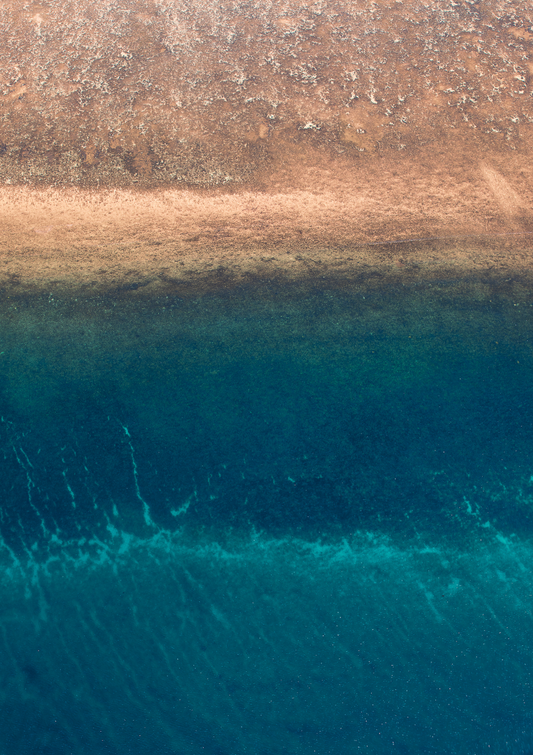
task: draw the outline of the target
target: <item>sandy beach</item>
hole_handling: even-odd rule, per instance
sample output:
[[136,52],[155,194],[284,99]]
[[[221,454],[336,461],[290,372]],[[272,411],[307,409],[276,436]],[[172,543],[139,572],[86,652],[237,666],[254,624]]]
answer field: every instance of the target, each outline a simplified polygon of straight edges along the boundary
[[274,180],[260,192],[251,187],[232,191],[164,188],[147,190],[117,189],[3,187],[0,191],[0,285],[6,288],[86,287],[96,290],[122,285],[149,286],[151,291],[161,283],[217,274],[239,280],[251,275],[269,277],[351,273],[369,266],[385,268],[392,274],[404,274],[412,268],[474,270],[530,269],[533,246],[530,169],[519,171],[520,156],[500,167],[496,160],[458,164],[453,171],[399,156],[370,159],[351,172],[340,160],[300,171],[299,181],[279,186]]

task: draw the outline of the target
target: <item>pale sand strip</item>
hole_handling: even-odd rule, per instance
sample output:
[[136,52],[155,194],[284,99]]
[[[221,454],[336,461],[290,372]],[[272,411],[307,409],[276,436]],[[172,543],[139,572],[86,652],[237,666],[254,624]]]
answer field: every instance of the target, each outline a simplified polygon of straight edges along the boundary
[[[234,275],[281,272],[290,276],[306,273],[319,264],[340,269],[363,265],[424,263],[480,267],[509,266],[529,268],[533,246],[530,187],[522,185],[512,170],[506,175],[485,160],[463,172],[424,171],[417,162],[396,162],[373,164],[371,170],[340,176],[324,168],[309,169],[298,184],[284,190],[272,185],[263,191],[242,190],[238,192],[163,189],[154,191],[59,189],[41,189],[3,186],[0,190],[0,285],[16,282],[32,285],[88,285],[102,287],[154,277],[177,279],[223,267]],[[387,241],[476,235],[494,239],[494,244],[473,245],[464,241],[433,252],[409,244],[386,246]]]

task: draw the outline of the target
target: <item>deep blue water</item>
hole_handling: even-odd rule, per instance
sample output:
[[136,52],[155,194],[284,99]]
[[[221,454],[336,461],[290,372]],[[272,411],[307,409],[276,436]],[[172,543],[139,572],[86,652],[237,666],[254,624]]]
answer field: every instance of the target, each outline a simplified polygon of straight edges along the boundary
[[163,295],[118,291],[103,296],[5,293],[0,306],[0,559],[1,563],[0,748],[2,755],[132,753],[254,755],[385,753],[533,753],[533,576],[533,292],[526,281],[415,279],[400,287],[372,281],[269,283]]

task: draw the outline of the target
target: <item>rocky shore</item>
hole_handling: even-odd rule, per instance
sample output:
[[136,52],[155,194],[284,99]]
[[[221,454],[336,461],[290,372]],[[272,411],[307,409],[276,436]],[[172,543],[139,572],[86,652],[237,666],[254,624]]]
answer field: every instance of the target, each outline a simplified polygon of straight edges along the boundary
[[5,0],[0,17],[0,286],[82,285],[92,287],[174,280],[200,273],[232,275],[287,275],[384,265],[401,271],[415,265],[529,269],[532,237],[533,67],[533,11],[527,2],[358,2],[272,3],[265,0],[232,3],[168,0],[85,1],[45,0],[39,4]]

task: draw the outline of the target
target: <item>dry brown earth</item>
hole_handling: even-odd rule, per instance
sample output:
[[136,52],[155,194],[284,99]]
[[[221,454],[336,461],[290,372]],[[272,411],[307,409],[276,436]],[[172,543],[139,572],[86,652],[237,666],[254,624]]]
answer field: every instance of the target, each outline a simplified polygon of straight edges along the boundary
[[[214,269],[236,274],[297,275],[305,272],[384,263],[398,269],[415,264],[529,268],[533,221],[533,8],[525,0],[329,1],[258,0],[222,2],[186,0],[44,0],[40,3],[4,0],[0,11],[0,280],[5,283],[114,285],[119,281],[163,281]],[[465,236],[455,244],[380,244],[384,241]]]

